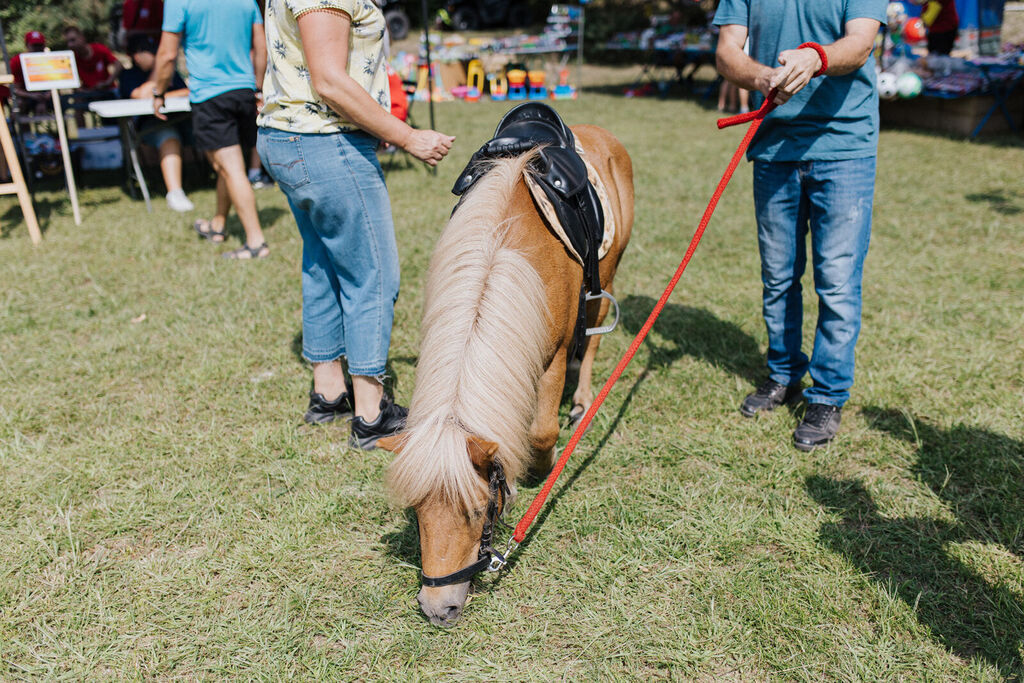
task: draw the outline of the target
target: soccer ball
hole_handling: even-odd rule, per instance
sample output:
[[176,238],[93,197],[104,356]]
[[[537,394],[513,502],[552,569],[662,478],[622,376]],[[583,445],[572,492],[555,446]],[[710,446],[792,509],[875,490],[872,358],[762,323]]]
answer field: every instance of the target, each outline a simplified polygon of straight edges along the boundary
[[909,99],[920,95],[923,86],[921,78],[916,73],[910,72],[906,72],[899,77],[896,82],[896,88],[901,98]]
[[889,2],[887,8],[887,23],[891,25],[901,25],[906,18],[906,8],[902,2]]
[[897,78],[894,74],[887,72],[882,72],[878,75],[877,84],[879,95],[882,99],[890,100],[896,98],[898,94]]

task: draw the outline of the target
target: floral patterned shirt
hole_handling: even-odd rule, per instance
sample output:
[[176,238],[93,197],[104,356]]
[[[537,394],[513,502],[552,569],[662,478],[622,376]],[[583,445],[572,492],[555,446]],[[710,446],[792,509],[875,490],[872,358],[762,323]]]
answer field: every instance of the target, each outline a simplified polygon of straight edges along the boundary
[[266,0],[265,27],[268,51],[267,68],[263,86],[264,107],[258,118],[258,125],[298,133],[324,134],[357,130],[356,126],[330,107],[313,88],[296,18],[313,10],[340,10],[352,18],[347,73],[374,98],[386,112],[390,110],[390,94],[386,69],[386,23],[381,9],[371,0]]

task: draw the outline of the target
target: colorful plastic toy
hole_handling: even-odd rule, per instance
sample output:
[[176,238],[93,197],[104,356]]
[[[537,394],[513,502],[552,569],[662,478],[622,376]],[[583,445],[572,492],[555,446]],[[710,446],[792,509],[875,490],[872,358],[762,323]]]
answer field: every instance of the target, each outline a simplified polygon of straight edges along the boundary
[[478,59],[472,59],[467,66],[467,87],[474,88],[479,92],[483,92],[485,85],[485,75],[481,61]]
[[577,95],[576,89],[569,85],[568,81],[569,77],[569,69],[562,69],[559,74],[559,82],[550,95],[554,99],[576,99]]
[[548,90],[545,85],[546,75],[545,71],[541,70],[532,70],[528,72],[529,86],[528,99],[533,100],[540,100],[547,99],[548,95]]
[[507,99],[511,101],[519,101],[527,99],[526,81],[527,73],[519,69],[512,69],[507,72],[508,92]]
[[508,96],[508,82],[504,74],[488,74],[488,80],[491,100],[496,101],[505,101]]

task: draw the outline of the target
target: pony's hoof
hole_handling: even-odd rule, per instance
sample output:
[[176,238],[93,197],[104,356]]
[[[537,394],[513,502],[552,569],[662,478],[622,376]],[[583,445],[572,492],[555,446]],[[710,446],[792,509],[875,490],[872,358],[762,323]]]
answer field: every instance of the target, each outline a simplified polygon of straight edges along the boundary
[[576,429],[582,420],[587,410],[580,404],[575,404],[570,411],[569,416],[569,426],[572,430]]

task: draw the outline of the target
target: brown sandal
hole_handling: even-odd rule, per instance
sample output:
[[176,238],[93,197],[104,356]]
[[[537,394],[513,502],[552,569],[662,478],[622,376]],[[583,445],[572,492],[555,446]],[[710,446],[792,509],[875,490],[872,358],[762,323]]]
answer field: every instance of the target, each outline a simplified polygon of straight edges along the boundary
[[197,234],[203,238],[215,243],[221,243],[225,241],[227,234],[223,231],[217,231],[212,229],[212,222],[206,219],[198,219],[193,223],[193,227]]
[[265,242],[255,247],[251,247],[246,244],[234,250],[222,254],[222,257],[233,260],[252,260],[264,258],[270,255],[270,251],[268,246]]

